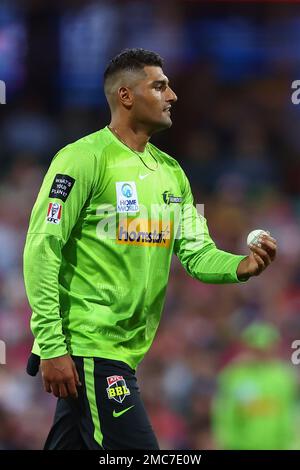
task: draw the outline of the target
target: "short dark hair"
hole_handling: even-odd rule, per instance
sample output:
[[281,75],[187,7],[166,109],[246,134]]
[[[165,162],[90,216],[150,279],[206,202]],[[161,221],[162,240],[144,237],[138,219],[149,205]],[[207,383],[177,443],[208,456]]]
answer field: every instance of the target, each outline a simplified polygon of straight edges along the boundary
[[130,49],[126,49],[112,59],[109,63],[104,73],[104,84],[108,78],[119,72],[124,70],[133,71],[142,70],[146,66],[154,66],[163,67],[163,59],[157,53],[140,48],[132,48]]

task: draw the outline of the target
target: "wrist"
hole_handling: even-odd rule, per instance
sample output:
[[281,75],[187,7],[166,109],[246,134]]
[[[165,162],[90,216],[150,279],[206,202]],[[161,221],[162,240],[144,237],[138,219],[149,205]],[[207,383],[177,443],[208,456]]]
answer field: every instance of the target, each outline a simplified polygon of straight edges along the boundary
[[237,277],[239,281],[247,281],[251,276],[248,269],[248,256],[242,260],[239,264],[237,268]]

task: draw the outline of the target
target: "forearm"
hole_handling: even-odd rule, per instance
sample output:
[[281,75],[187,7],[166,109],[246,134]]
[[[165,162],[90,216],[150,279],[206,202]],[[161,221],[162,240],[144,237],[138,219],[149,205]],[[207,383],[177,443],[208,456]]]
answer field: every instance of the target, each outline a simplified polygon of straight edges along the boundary
[[238,267],[243,259],[245,258],[245,255],[236,255],[220,250],[215,247],[211,247],[204,252],[199,250],[199,253],[194,253],[187,262],[187,270],[190,274],[192,276],[200,280],[205,283],[221,284],[230,283],[236,283],[244,281],[248,279],[239,278],[237,273]]
[[31,328],[34,335],[40,348],[41,357],[45,359],[60,356],[66,354],[67,350],[65,340],[62,329],[62,323],[60,315],[59,300],[58,277],[61,261],[61,251],[60,240],[52,235],[29,233],[27,236],[24,252],[24,278],[27,296],[30,305],[32,309]]

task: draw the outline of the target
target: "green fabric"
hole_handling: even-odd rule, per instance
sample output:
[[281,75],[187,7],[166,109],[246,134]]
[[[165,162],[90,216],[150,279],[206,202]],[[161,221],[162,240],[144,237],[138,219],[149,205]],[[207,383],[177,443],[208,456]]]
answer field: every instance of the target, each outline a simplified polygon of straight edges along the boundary
[[[118,140],[107,127],[65,147],[55,156],[45,177],[32,212],[24,252],[24,277],[27,294],[32,310],[31,328],[36,339],[33,351],[45,359],[59,356],[68,352],[80,356],[96,356],[124,361],[135,369],[152,343],[159,323],[164,302],[173,251],[190,275],[204,282],[215,283],[238,283],[236,272],[237,266],[245,256],[234,255],[217,249],[209,234],[205,218],[197,214],[188,180],[178,162],[149,143],[144,153],[139,156]],[[133,241],[126,241],[126,226],[123,221],[124,213],[116,213],[117,189],[124,182],[136,187],[139,208],[137,212],[128,214],[128,221],[141,220],[141,225],[134,231],[129,230]],[[50,189],[56,173],[74,178],[75,182],[65,202],[60,199],[49,198]],[[54,201],[62,206],[60,223],[56,224],[47,222],[48,205]],[[100,225],[110,227],[115,218],[117,222],[119,241],[114,227],[113,238],[100,238]],[[191,205],[183,223],[179,223],[176,213],[185,204]],[[145,226],[150,219],[154,225],[154,229],[146,231]],[[159,165],[155,172],[147,168],[155,165],[153,154]],[[196,238],[191,232],[198,222]],[[171,223],[163,221],[170,212]],[[160,233],[170,233],[170,240]],[[181,239],[174,239],[180,233],[184,234]],[[100,211],[104,204],[108,212]],[[145,214],[142,205],[150,215]]]
[[214,401],[212,419],[214,434],[218,446],[223,449],[252,450],[271,450],[292,448],[295,440],[295,411],[297,387],[295,377],[289,366],[278,361],[262,362],[257,361],[247,362],[240,361],[227,366],[219,376],[218,390]]
[[249,346],[259,349],[266,349],[272,346],[278,342],[280,338],[279,331],[273,325],[261,322],[254,322],[247,327],[243,332],[241,336],[243,342]]
[[100,424],[98,409],[96,399],[94,377],[94,358],[84,358],[84,371],[86,391],[91,413],[92,419],[94,426],[94,438],[99,444],[102,448],[103,437]]

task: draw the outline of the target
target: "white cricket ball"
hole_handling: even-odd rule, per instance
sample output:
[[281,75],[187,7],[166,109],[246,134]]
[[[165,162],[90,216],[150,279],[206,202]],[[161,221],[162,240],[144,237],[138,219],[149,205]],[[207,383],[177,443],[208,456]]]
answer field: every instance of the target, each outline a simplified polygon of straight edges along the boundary
[[260,248],[261,244],[258,241],[260,236],[264,234],[270,235],[268,234],[270,233],[262,229],[257,229],[250,232],[247,237],[247,245],[253,244],[259,246]]

